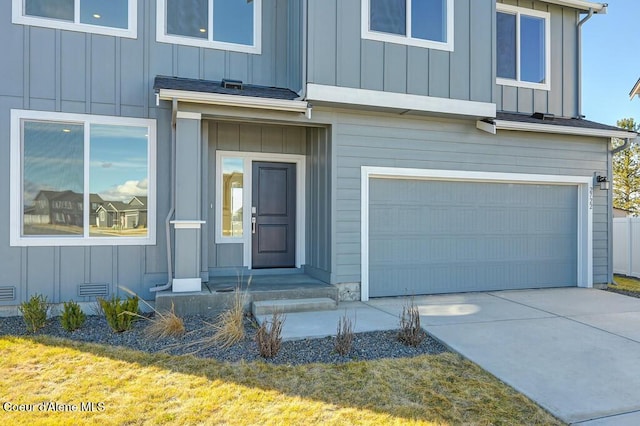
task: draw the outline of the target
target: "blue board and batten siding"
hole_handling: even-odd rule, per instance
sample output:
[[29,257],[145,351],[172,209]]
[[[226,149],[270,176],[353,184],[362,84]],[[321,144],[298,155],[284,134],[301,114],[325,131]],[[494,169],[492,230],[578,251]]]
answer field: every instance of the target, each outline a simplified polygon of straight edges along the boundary
[[454,51],[450,52],[369,40],[361,39],[361,3],[357,0],[309,0],[308,82],[316,84],[495,103],[498,110],[527,113],[547,112],[564,117],[575,117],[578,112],[578,87],[577,23],[579,15],[575,9],[529,0],[504,0],[499,3],[550,12],[551,53],[551,90],[542,90],[496,85],[496,53],[495,40],[496,2],[492,0],[455,0]]
[[450,52],[361,39],[361,2],[357,0],[309,0],[308,82],[316,84],[402,93],[485,102],[492,102],[495,80],[493,47],[495,12],[495,0],[455,0],[454,51]]
[[[582,176],[591,177],[595,171],[605,173],[608,169],[608,144],[606,139],[574,136],[544,135],[522,132],[500,132],[494,136],[478,130],[473,122],[439,119],[400,117],[396,115],[345,113],[336,114],[333,141],[335,168],[337,178],[335,200],[335,243],[336,261],[334,270],[335,282],[359,282],[361,278],[360,222],[361,166],[370,166],[511,173]],[[593,236],[593,279],[595,283],[606,283],[608,279],[608,252],[609,220],[607,204],[608,191],[594,190]]]
[[[153,285],[166,282],[167,272],[164,221],[169,209],[171,113],[169,102],[163,102],[157,108],[152,88],[155,75],[171,75],[212,80],[239,79],[247,83],[300,90],[302,86],[302,8],[298,1],[277,0],[263,4],[262,29],[262,54],[257,55],[155,42],[156,1],[138,0],[138,38],[131,39],[11,24],[11,1],[0,1],[0,39],[4,42],[3,59],[0,63],[0,172],[0,182],[9,182],[9,123],[11,109],[24,109],[157,119],[157,246],[85,247],[9,247],[9,226],[0,227],[0,257],[1,261],[0,286],[17,287],[17,299],[0,303],[14,305],[35,292],[46,294],[51,301],[92,299],[78,297],[78,285],[86,283],[107,284],[110,292],[117,292],[117,285],[125,285],[146,298],[152,297],[148,290]],[[9,223],[9,185],[0,185],[0,199],[4,201],[0,210],[0,222]]]

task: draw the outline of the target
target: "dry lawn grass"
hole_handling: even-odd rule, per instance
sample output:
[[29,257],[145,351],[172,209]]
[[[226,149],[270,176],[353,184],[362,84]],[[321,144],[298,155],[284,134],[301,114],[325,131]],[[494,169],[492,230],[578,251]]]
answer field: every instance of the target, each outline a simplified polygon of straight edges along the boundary
[[619,275],[615,275],[614,280],[616,285],[611,286],[610,288],[620,290],[636,293],[640,293],[640,280],[636,278]]
[[82,343],[43,336],[21,338],[2,336],[0,342],[0,400],[14,404],[37,404],[44,401],[78,405],[82,402],[104,402],[104,411],[79,412],[1,412],[2,424],[21,425],[44,424],[232,424],[236,425],[255,424],[361,424],[365,425],[436,424],[506,425],[561,424],[525,397],[500,382],[473,364],[452,353],[406,359],[392,359],[336,365],[275,366],[264,362],[230,364],[188,356],[176,357],[165,354],[150,354],[114,347]]

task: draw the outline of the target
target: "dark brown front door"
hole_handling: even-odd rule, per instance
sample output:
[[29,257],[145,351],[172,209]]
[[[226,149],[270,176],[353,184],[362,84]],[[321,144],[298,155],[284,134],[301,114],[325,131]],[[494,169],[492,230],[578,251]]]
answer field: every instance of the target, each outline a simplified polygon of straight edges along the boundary
[[253,162],[252,171],[252,222],[256,221],[252,226],[252,268],[276,268],[295,267],[296,168],[296,164],[271,162]]

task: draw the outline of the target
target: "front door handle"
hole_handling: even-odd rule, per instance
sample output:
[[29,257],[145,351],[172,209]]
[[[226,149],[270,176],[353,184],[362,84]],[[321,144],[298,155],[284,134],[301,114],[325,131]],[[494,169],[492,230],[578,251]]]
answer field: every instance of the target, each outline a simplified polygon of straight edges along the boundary
[[251,220],[252,230],[252,234],[255,234],[256,232],[256,217],[252,217]]

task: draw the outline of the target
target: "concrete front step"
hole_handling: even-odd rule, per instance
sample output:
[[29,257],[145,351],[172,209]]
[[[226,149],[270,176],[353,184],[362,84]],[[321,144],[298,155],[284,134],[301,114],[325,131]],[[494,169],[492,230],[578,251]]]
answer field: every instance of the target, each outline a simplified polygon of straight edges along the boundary
[[325,297],[323,298],[290,299],[278,300],[272,300],[254,301],[252,304],[252,312],[255,318],[262,315],[269,315],[275,312],[286,313],[303,312],[318,311],[337,310],[337,304],[336,300]]

